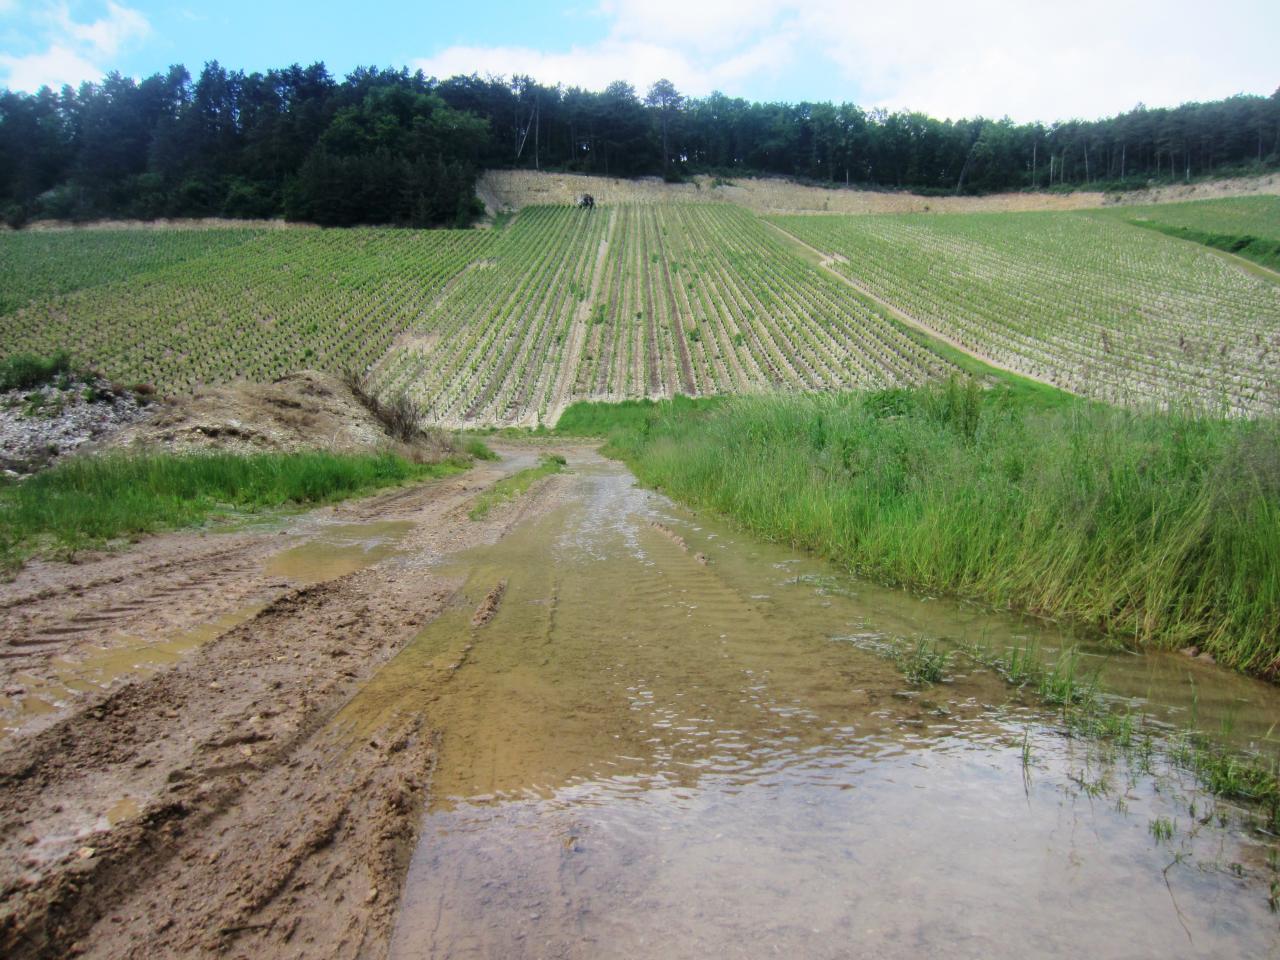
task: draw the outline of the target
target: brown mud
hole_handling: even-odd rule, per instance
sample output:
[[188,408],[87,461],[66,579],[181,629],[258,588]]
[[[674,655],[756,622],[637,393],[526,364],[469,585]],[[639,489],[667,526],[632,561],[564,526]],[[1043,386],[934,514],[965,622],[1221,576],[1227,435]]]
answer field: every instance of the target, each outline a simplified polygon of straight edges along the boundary
[[[588,448],[565,449],[571,466],[476,523],[467,518],[476,496],[504,475],[535,464],[534,444],[468,474],[228,534],[177,533],[77,565],[35,564],[0,591],[7,640],[0,665],[12,694],[0,743],[0,953],[7,957],[1280,956],[1280,927],[1267,904],[1277,878],[1248,812],[1213,799],[1157,753],[1133,762],[1063,735],[1054,714],[982,669],[953,660],[945,683],[919,689],[907,683],[885,653],[897,642],[1042,644],[1046,650],[1072,641],[1052,627],[850,579],[791,551],[682,510]],[[1139,656],[1087,649],[1115,698],[1150,711],[1157,730],[1196,722],[1273,753],[1280,694],[1182,654]],[[44,713],[9,709],[46,693]]]
[[0,650],[7,738],[0,742],[0,953],[7,957],[102,956],[356,956],[387,938],[434,754],[432,734],[422,715],[406,719],[355,745],[332,738],[326,724],[361,684],[453,600],[459,581],[435,570],[435,560],[460,548],[499,539],[519,518],[546,508],[555,492],[546,484],[477,524],[466,517],[479,491],[534,456],[521,454],[497,465],[238,533],[178,533],[151,538],[125,553],[100,555],[74,565],[36,562],[0,590],[4,642]]

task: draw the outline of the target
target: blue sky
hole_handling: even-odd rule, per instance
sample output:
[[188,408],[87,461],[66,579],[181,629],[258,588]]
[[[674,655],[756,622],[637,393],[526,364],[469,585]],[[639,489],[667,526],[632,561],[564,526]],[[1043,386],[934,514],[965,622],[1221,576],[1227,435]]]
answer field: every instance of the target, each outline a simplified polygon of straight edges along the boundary
[[1001,0],[877,0],[577,0],[534,4],[488,0],[442,3],[333,2],[289,3],[237,0],[172,4],[138,0],[0,0],[0,85],[27,90],[100,78],[109,69],[140,77],[181,61],[195,72],[206,59],[248,70],[322,60],[339,76],[357,65],[422,67],[428,74],[526,72],[545,82],[601,88],[613,79],[626,79],[642,90],[663,75],[687,93],[723,92],[758,100],[848,100],[867,107],[919,109],[937,116],[1008,115],[1023,121],[1105,116],[1143,102],[1153,106],[1246,93],[1271,94],[1280,84],[1280,1],[1224,0],[1210,8],[1190,0],[1132,4],[1123,0],[1077,0],[1070,4]]

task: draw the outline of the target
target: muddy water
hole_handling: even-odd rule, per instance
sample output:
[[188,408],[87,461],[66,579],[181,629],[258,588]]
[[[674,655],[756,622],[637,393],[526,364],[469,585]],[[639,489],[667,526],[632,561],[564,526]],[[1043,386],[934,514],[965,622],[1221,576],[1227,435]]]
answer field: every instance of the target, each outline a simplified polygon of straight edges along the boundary
[[0,696],[0,741],[19,730],[31,719],[54,713],[85,693],[105,691],[127,678],[148,676],[172,665],[203,644],[251,618],[264,604],[246,605],[200,626],[158,639],[146,639],[121,633],[106,638],[103,645],[88,646],[72,657],[54,657],[42,674],[19,672],[13,675],[14,685],[23,690],[20,696]]
[[[30,722],[55,714],[84,694],[105,691],[132,677],[147,676],[173,665],[204,644],[257,615],[267,602],[247,603],[199,626],[156,637],[141,637],[118,631],[76,651],[73,656],[53,657],[41,672],[15,672],[9,690],[0,695],[0,742],[25,728]],[[396,555],[401,541],[415,525],[410,521],[381,521],[357,523],[334,523],[328,517],[304,518],[291,531],[304,542],[280,551],[265,562],[264,574],[299,584],[312,584],[341,577]]]
[[[896,637],[981,637],[988,643],[1065,642],[1043,629],[952,603],[923,600],[834,576],[825,566],[686,515],[660,497],[637,489],[624,469],[596,462],[580,464],[564,507],[457,561],[467,595],[383,670],[337,719],[353,738],[369,737],[400,713],[424,713],[440,738],[430,806],[408,876],[392,950],[393,957],[1021,956],[1280,956],[1277,921],[1266,905],[1271,874],[1264,851],[1241,818],[1156,761],[1151,776],[1057,734],[1049,717],[1013,698],[997,679],[979,669],[925,690],[912,690],[875,647]],[[1265,729],[1280,710],[1260,688],[1203,683],[1197,706],[1250,698],[1251,728]],[[1159,699],[1168,677],[1125,661],[1126,693]],[[472,611],[495,586],[507,584],[497,615],[478,626]],[[1156,838],[1152,824],[1168,820],[1173,836]],[[1187,708],[1173,696],[1171,716]]]
[[412,521],[379,521],[347,524],[324,524],[304,543],[276,554],[266,565],[267,575],[284,577],[298,583],[317,583],[347,575],[393,555],[399,542],[413,527]]

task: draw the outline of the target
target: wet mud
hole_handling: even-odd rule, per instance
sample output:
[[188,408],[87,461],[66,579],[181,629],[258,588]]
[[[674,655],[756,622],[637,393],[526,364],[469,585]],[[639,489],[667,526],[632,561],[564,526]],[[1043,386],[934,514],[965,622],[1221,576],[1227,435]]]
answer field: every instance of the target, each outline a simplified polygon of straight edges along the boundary
[[[912,687],[885,652],[922,636],[949,647],[1081,644],[1112,696],[1152,714],[1156,733],[1193,723],[1243,746],[1272,750],[1280,700],[1273,688],[1178,654],[1136,656],[982,608],[880,588],[677,507],[586,447],[567,451],[571,467],[475,523],[469,505],[495,480],[536,461],[538,449],[514,447],[468,475],[289,520],[279,529],[159,538],[75,569],[41,568],[0,592],[0,614],[17,627],[6,684],[29,687],[5,704],[8,739],[0,742],[0,953],[16,957],[555,957],[1280,956],[1280,927],[1268,904],[1276,861],[1245,811],[1215,800],[1157,754],[1118,758],[1064,733],[1054,712],[958,657],[940,685]],[[169,570],[212,587],[163,593]],[[37,689],[49,710],[21,707]]]

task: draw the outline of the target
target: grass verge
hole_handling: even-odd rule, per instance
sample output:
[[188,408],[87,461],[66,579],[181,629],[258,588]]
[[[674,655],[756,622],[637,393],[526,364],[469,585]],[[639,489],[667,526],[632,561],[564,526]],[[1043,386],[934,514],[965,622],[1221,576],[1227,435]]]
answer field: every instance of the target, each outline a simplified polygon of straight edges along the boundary
[[1280,240],[1199,230],[1189,227],[1166,224],[1151,220],[1128,219],[1129,224],[1194,242],[1244,258],[1273,271],[1280,272]]
[[391,454],[341,455],[324,452],[240,455],[229,454],[117,456],[73,459],[25,480],[0,486],[0,567],[12,572],[32,555],[63,556],[111,541],[156,531],[198,524],[219,512],[256,510],[290,504],[314,504],[334,501],[403,482],[447,475],[466,469],[466,460],[452,459],[432,464],[417,464]]
[[806,548],[876,580],[980,599],[991,604],[1091,624],[1107,634],[1174,648],[1194,643],[1223,663],[1268,677],[1280,673],[1280,421],[1237,421],[1184,412],[1154,413],[1115,409],[1087,402],[1049,405],[1017,391],[954,381],[945,386],[841,396],[740,398],[701,411],[656,405],[638,425],[625,416],[606,450],[626,460],[641,481],[686,502],[728,516],[758,536]]
[[557,422],[553,432],[559,436],[584,437],[606,437],[618,430],[638,431],[643,433],[657,417],[684,416],[712,411],[726,402],[723,397],[706,397],[692,398],[682,395],[677,395],[668,400],[654,401],[649,399],[629,400],[616,403],[584,401],[577,402],[567,407]]
[[484,519],[495,507],[521,496],[537,481],[543,478],[562,471],[566,465],[565,457],[557,454],[544,454],[540,459],[538,466],[520,471],[499,481],[479,496],[469,514],[471,520],[476,521]]

